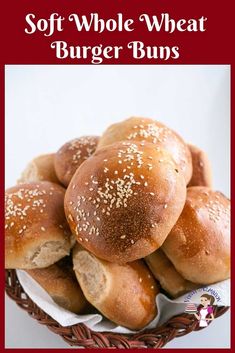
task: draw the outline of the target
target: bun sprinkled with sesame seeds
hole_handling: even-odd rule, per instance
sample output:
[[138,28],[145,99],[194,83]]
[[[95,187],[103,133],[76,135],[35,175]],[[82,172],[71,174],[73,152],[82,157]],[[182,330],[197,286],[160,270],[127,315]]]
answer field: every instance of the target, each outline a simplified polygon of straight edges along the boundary
[[54,160],[55,154],[51,153],[53,154],[47,154],[41,155],[33,159],[27,166],[22,173],[20,179],[16,182],[19,184],[31,182],[44,181],[48,181],[60,184],[60,183],[56,175],[54,165]]
[[192,178],[191,179],[188,185],[189,186],[203,186],[212,187],[212,172],[210,162],[205,152],[193,145],[189,144],[188,146],[190,150],[192,158],[193,170]]
[[225,197],[222,193],[214,191],[206,187],[190,187],[187,191],[187,199],[183,210],[177,222],[171,231],[163,245],[162,248],[179,273],[186,279],[195,283],[204,284],[209,284],[218,282],[226,279],[230,277],[230,200]]
[[73,251],[73,258],[74,270],[80,285],[87,300],[101,312],[105,316],[117,324],[132,329],[141,329],[154,319],[157,314],[157,310],[155,298],[159,291],[155,281],[149,270],[141,260],[122,265],[112,263],[99,259],[81,247],[76,245]]
[[179,135],[171,129],[161,123],[151,119],[138,117],[132,117],[119,123],[111,125],[104,133],[101,137],[98,146],[98,148],[109,145],[115,142],[124,140],[137,141],[141,142],[144,141],[152,143],[159,147],[166,149],[172,156],[178,167],[182,172],[185,178],[186,184],[190,181],[192,174],[192,163],[191,154],[187,145]]
[[19,268],[24,269],[28,269],[48,267],[65,256],[69,254],[72,244],[71,232],[66,221],[63,205],[65,190],[59,185],[49,182],[44,181],[42,182],[34,182],[19,185],[6,190],[5,197],[5,267],[11,269]]
[[146,256],[160,247],[178,218],[183,208],[186,196],[186,187],[184,178],[177,168],[174,161],[167,152],[152,144],[126,141],[117,143],[99,150],[80,166],[71,181],[65,195],[65,213],[71,229],[76,236],[79,243],[98,257],[115,263],[126,263]]
[[54,162],[56,173],[58,178],[64,186],[68,186],[74,174],[79,166],[95,152],[99,140],[99,136],[84,136],[79,138],[71,140],[62,146],[58,151],[55,156]]

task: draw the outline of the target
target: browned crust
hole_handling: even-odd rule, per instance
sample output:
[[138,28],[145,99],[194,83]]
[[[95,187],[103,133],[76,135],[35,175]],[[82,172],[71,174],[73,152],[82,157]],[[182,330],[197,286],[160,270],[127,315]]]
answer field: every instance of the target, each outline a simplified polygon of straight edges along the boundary
[[104,315],[112,321],[119,325],[127,327],[131,329],[140,329],[146,326],[157,315],[157,309],[155,301],[155,297],[160,292],[150,272],[141,260],[123,265],[108,262],[99,259],[84,249],[75,247],[73,254],[74,269],[78,280],[83,291],[88,301],[93,305]]
[[68,186],[74,174],[80,165],[94,153],[96,149],[99,140],[99,136],[84,136],[79,138],[74,139],[64,144],[56,153],[54,162],[56,173],[58,178],[64,186]]
[[120,142],[99,150],[83,164],[75,174],[66,192],[65,199],[65,212],[72,231],[77,237],[78,241],[87,249],[99,257],[112,262],[125,263],[144,257],[158,248],[163,242],[181,213],[185,201],[186,189],[184,178],[179,172],[172,159],[166,151],[153,147],[153,144],[143,143]]
[[186,279],[193,282],[201,284],[209,284],[221,281],[230,277],[230,200],[225,197],[222,193],[214,191],[206,187],[189,187],[187,193],[187,197],[184,209],[180,217],[165,241],[162,248],[179,273]]
[[171,297],[176,298],[188,292],[189,292],[198,287],[198,285],[186,280],[178,273],[173,265],[161,249],[158,250],[151,254],[146,257],[145,260],[147,264],[154,276],[160,283],[161,286]]
[[174,131],[163,124],[152,119],[140,117],[132,117],[121,122],[114,124],[107,128],[101,137],[98,146],[100,148],[111,144],[118,141],[128,140],[133,141],[144,141],[153,143],[157,146],[166,149],[170,153],[185,177],[186,185],[192,177],[192,165],[191,154],[187,145],[181,137]]
[[206,153],[197,147],[193,145],[189,144],[188,146],[190,150],[192,158],[193,168],[193,172],[192,177],[188,185],[189,186],[201,186],[212,187],[212,172],[210,162]]
[[38,282],[41,287],[45,289],[52,298],[57,304],[70,311],[76,313],[82,313],[87,306],[87,302],[78,283],[76,279],[75,274],[71,269],[66,266],[61,266],[59,262],[46,268],[38,269],[33,269],[25,271],[37,282]]
[[20,184],[29,182],[46,181],[54,182],[55,183],[60,184],[60,182],[56,175],[54,165],[54,159],[55,155],[56,154],[52,153],[51,154],[47,154],[41,155],[33,159],[27,166],[23,172],[22,171],[21,177],[18,181]]
[[[47,267],[69,253],[71,246],[71,233],[65,218],[64,210],[63,206],[65,190],[59,185],[49,182],[44,181],[42,182],[36,182],[21,184],[6,190],[5,197],[5,262],[6,268],[28,268]],[[40,256],[40,265],[39,262],[39,254]],[[45,255],[45,258],[41,257]]]

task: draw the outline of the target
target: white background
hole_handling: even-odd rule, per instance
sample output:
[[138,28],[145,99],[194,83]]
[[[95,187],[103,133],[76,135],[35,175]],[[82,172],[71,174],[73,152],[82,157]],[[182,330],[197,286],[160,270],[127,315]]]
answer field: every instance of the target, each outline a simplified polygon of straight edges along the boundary
[[[90,66],[79,66],[75,65],[63,66],[34,66],[6,66],[6,187],[14,185],[22,170],[31,159],[40,154],[56,151],[65,142],[75,137],[93,134],[100,135],[108,125],[133,115],[153,118],[159,120],[175,130],[187,141],[196,144],[206,151],[211,161],[213,172],[214,188],[230,196],[230,66],[183,66],[179,65],[163,66]],[[7,298],[6,303],[6,347],[68,347],[61,339],[36,323]],[[230,347],[230,319],[228,313],[204,330],[173,341],[166,347]]]

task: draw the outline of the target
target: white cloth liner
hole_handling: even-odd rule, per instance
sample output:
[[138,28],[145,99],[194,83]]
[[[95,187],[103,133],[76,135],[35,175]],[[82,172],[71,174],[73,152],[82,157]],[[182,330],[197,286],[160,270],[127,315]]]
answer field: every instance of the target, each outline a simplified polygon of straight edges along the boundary
[[[33,301],[44,311],[64,327],[80,323],[84,323],[93,330],[101,332],[106,331],[121,333],[130,333],[135,332],[126,328],[119,326],[103,317],[101,314],[79,315],[75,314],[64,309],[57,305],[48,294],[36,281],[31,278],[29,274],[22,270],[17,270],[17,276],[24,290]],[[217,300],[215,304],[222,306],[230,306],[230,280],[226,280],[213,285],[207,286],[185,295],[174,300],[170,300],[168,297],[161,293],[157,295],[156,300],[158,310],[158,314],[155,318],[146,328],[153,328],[164,323],[173,316],[184,312],[187,302],[192,302],[199,304],[201,294],[207,292],[215,296]]]

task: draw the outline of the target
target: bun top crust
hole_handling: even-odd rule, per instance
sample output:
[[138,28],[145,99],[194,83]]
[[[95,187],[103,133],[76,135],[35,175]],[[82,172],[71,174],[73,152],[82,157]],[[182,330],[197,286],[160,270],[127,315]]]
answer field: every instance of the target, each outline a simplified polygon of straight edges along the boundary
[[99,136],[84,136],[79,138],[74,139],[64,144],[58,151],[55,156],[54,164],[56,173],[58,178],[63,185],[67,187],[71,180],[78,167],[95,152],[99,140]]
[[141,142],[144,141],[153,143],[157,146],[166,149],[170,153],[185,177],[186,185],[192,177],[192,163],[191,154],[187,145],[179,135],[171,129],[159,122],[148,118],[132,117],[121,122],[112,125],[104,132],[99,141],[98,148],[109,145],[115,142],[124,140],[137,141]]
[[189,144],[188,146],[190,150],[192,158],[193,171],[191,179],[188,185],[189,186],[201,186],[212,187],[212,172],[210,162],[206,153],[197,147],[193,145]]
[[80,244],[100,258],[113,262],[122,263],[133,261],[144,257],[161,246],[166,237],[178,218],[183,208],[186,195],[186,187],[184,178],[177,168],[171,157],[166,151],[154,146],[153,144],[126,141],[117,143],[98,150],[95,154],[82,164],[73,177],[65,195],[65,213],[71,229]]
[[222,193],[214,191],[206,187],[190,187],[187,191],[187,197],[184,209],[178,220],[165,241],[162,248],[177,270],[184,278],[195,283],[206,284],[214,283],[229,278],[230,274],[230,201]]
[[33,159],[27,166],[24,170],[21,175],[21,177],[17,182],[18,184],[31,182],[44,181],[48,181],[60,184],[60,183],[56,175],[54,165],[54,160],[55,154],[53,153],[51,154],[47,154],[41,155]]
[[54,263],[69,253],[72,244],[70,240],[71,232],[66,221],[63,205],[65,190],[58,185],[50,182],[42,181],[44,182],[34,182],[19,185],[8,189],[5,194],[5,250],[6,268],[20,268],[25,269],[46,267]]

